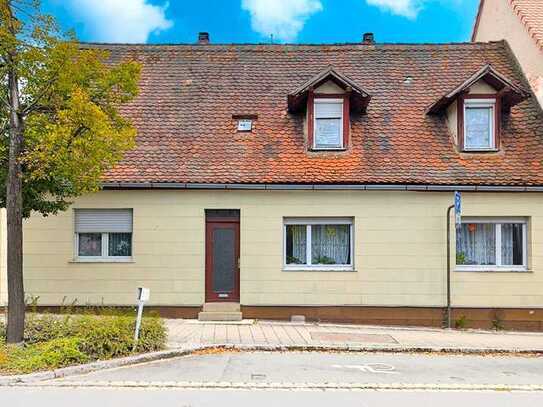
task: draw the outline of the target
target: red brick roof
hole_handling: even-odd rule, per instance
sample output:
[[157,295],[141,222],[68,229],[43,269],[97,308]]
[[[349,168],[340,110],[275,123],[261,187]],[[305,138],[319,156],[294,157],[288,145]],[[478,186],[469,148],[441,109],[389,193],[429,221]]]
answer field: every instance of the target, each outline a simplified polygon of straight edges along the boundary
[[[463,83],[487,63],[514,83],[526,87],[525,81],[503,42],[437,45],[154,45],[87,45],[111,49],[113,61],[134,57],[143,63],[140,96],[123,110],[133,121],[138,130],[137,145],[107,177],[108,182],[325,184],[543,185],[543,120],[535,100],[529,99],[512,108],[511,114],[504,118],[501,152],[491,154],[460,154],[454,147],[443,115],[425,115],[426,109],[440,98]],[[350,145],[347,151],[334,153],[307,153],[303,134],[303,114],[288,113],[287,95],[330,65],[372,95],[366,114],[352,115]],[[257,115],[252,133],[237,132],[233,115]]]

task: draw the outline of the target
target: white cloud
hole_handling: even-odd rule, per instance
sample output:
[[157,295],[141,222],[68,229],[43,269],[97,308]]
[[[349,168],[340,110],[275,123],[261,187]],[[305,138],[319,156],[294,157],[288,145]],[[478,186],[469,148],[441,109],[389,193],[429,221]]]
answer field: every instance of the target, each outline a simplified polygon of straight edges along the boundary
[[322,10],[323,8],[320,0],[242,0],[242,8],[250,13],[252,29],[263,36],[268,37],[272,34],[275,39],[286,41],[290,41],[294,40],[303,27],[307,19],[313,14]]
[[82,22],[92,35],[94,41],[130,43],[142,43],[146,42],[150,34],[169,29],[174,23],[166,18],[165,13],[169,5],[167,2],[162,6],[148,4],[147,0],[68,0],[67,5],[71,12]]
[[410,19],[413,19],[417,17],[418,13],[422,8],[423,4],[426,0],[366,0],[367,4],[379,7],[379,8],[384,10],[389,11],[394,14],[406,17]]

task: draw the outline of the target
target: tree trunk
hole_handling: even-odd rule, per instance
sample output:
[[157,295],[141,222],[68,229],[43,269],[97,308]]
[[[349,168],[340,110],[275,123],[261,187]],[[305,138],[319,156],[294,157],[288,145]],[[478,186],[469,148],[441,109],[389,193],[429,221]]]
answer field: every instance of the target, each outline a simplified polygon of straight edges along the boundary
[[23,124],[19,112],[19,93],[17,72],[11,67],[8,76],[10,111],[10,131],[9,156],[6,203],[7,215],[7,266],[8,288],[8,310],[7,343],[19,343],[23,341],[25,313],[25,301],[24,297],[22,235],[23,237],[22,222],[23,218],[22,213],[23,204],[22,197],[22,166],[20,160],[23,144]]

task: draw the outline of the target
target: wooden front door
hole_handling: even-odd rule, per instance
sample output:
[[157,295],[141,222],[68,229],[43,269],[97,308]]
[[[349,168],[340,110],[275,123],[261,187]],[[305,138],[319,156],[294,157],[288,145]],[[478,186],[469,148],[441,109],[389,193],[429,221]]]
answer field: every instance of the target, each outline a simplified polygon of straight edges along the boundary
[[206,221],[206,302],[239,302],[240,297],[239,262],[239,241],[240,227],[239,220],[211,218]]

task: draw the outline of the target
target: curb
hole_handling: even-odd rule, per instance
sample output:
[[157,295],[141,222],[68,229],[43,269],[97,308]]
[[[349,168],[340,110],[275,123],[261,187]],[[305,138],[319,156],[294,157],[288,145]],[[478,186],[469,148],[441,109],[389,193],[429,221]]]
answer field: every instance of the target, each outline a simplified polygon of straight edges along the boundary
[[156,382],[134,381],[99,381],[93,382],[65,381],[67,382],[36,384],[26,383],[17,385],[24,387],[36,387],[45,388],[60,387],[64,388],[69,387],[114,388],[141,388],[203,390],[221,389],[236,390],[325,390],[404,390],[457,391],[508,391],[539,392],[543,391],[543,385],[494,384],[458,384],[452,383],[448,384],[422,383],[298,383],[279,382],[273,383],[243,382]]
[[[247,351],[264,351],[268,352],[279,351],[295,351],[324,352],[328,351],[386,353],[432,353],[466,355],[543,355],[543,349],[511,349],[477,348],[431,347],[413,347],[391,346],[385,347],[373,346],[339,345],[267,345],[219,344],[209,344],[205,345],[187,345],[183,347],[162,351],[142,354],[109,360],[92,362],[87,364],[66,367],[48,371],[27,374],[6,376],[0,376],[0,386],[22,385],[52,380],[74,375],[79,375],[103,370],[190,355],[200,351],[215,349]],[[255,383],[257,387],[262,384]],[[543,385],[539,387],[543,390]],[[511,388],[515,386],[507,386]]]

